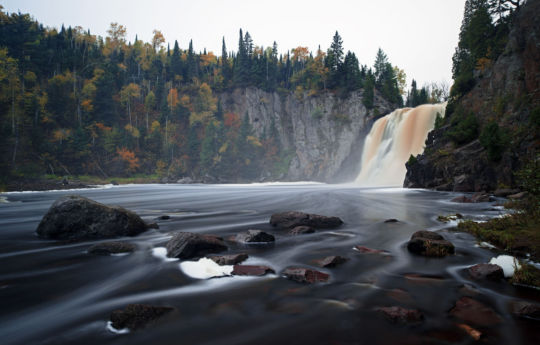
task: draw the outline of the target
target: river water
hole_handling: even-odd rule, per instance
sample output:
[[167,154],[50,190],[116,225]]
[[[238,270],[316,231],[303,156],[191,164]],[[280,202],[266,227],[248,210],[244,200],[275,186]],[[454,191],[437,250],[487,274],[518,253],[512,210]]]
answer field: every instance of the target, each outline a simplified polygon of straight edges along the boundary
[[[482,343],[501,344],[527,344],[540,342],[534,322],[515,318],[509,312],[509,303],[518,298],[531,301],[540,300],[538,292],[512,286],[506,283],[484,283],[472,281],[462,269],[476,263],[487,262],[498,253],[477,247],[473,236],[444,229],[452,225],[438,222],[435,217],[458,212],[471,219],[483,219],[500,215],[502,211],[492,203],[460,204],[450,202],[455,193],[389,188],[364,188],[348,185],[305,184],[231,185],[137,185],[75,191],[8,193],[1,195],[6,202],[0,203],[0,332],[2,344],[277,344],[467,344],[475,341],[456,326],[462,322],[447,313],[461,296],[468,295],[486,304],[500,315],[503,322],[495,325],[473,326],[483,332]],[[79,194],[103,203],[119,205],[136,212],[149,222],[166,213],[171,219],[157,221],[160,228],[126,240],[138,246],[134,253],[123,256],[97,256],[86,253],[88,246],[99,242],[62,243],[39,239],[34,232],[38,223],[54,200],[65,194]],[[245,264],[266,264],[278,273],[261,277],[228,277],[203,280],[191,278],[180,270],[178,261],[166,261],[152,255],[152,248],[163,246],[175,231],[185,231],[220,235],[225,238],[254,227],[275,234],[276,242],[270,246],[229,244],[229,253],[246,252],[250,257]],[[107,329],[110,312],[132,303],[174,306],[176,310],[144,329],[124,334],[115,334]],[[319,230],[313,234],[293,236],[270,227],[268,222],[272,213],[293,210],[340,217],[346,224],[335,230]],[[456,246],[456,255],[443,258],[427,258],[411,255],[404,246],[412,233],[421,229],[437,230]],[[328,284],[302,285],[281,277],[280,272],[289,266],[315,267],[312,261],[329,255],[347,256],[350,261],[333,269],[319,269],[332,275]],[[424,313],[425,321],[416,325],[391,324],[372,309],[394,305],[418,309]],[[388,251],[390,255],[362,254],[352,249],[356,245]],[[389,218],[399,219],[398,223],[384,223]]]

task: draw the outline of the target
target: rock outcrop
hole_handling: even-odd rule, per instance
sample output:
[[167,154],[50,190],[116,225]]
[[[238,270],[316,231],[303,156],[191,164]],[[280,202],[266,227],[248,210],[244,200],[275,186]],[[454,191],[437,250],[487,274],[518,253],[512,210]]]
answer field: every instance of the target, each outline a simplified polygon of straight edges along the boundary
[[80,240],[110,238],[126,236],[134,236],[148,229],[149,225],[144,222],[139,216],[130,211],[118,206],[108,206],[84,197],[75,195],[68,195],[60,198],[54,202],[42,219],[36,231],[40,238],[63,240]]
[[495,121],[509,139],[500,160],[494,161],[489,159],[487,151],[478,139],[460,146],[453,143],[445,134],[450,128],[450,124],[434,130],[428,136],[424,153],[407,163],[407,171],[404,186],[410,188],[427,188],[452,191],[493,191],[502,186],[516,187],[514,172],[520,169],[528,159],[534,158],[538,153],[540,147],[539,143],[538,118],[540,111],[540,36],[540,22],[537,17],[540,12],[540,1],[533,0],[525,3],[515,17],[504,51],[499,57],[483,70],[475,69],[475,87],[458,99],[451,100],[447,108],[447,116],[451,122],[453,114],[458,107],[465,114],[473,114],[479,122],[479,132],[491,121]]
[[284,180],[306,180],[325,181],[353,179],[358,174],[361,149],[365,136],[377,114],[385,114],[394,110],[394,106],[388,103],[376,91],[373,110],[367,110],[363,103],[363,91],[356,91],[343,98],[331,92],[324,92],[314,95],[291,93],[266,92],[257,88],[249,87],[222,94],[220,100],[225,112],[231,112],[243,116],[247,114],[256,136],[261,137],[263,133],[270,133],[273,124],[282,148],[291,153],[286,173],[282,176],[270,176],[270,172],[262,172],[268,177]]

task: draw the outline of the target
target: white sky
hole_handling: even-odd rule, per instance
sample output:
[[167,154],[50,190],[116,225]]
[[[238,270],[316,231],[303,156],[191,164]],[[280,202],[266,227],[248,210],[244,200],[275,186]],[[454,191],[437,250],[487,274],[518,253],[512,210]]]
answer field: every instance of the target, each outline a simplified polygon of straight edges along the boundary
[[136,33],[144,41],[150,41],[154,29],[161,30],[172,48],[174,40],[178,40],[181,48],[187,48],[189,40],[193,39],[195,51],[209,50],[220,56],[222,35],[226,37],[227,50],[237,50],[239,28],[249,31],[256,45],[269,46],[276,40],[280,54],[298,46],[308,46],[314,53],[319,45],[326,51],[336,30],[341,34],[345,49],[355,52],[361,64],[372,65],[378,48],[382,48],[388,56],[391,63],[405,70],[409,84],[414,77],[420,85],[433,81],[446,81],[451,83],[451,58],[457,43],[465,0],[233,0],[34,0],[3,0],[4,11],[28,13],[46,26],[54,27],[79,25],[97,35],[105,36],[111,22],[117,22],[127,27],[129,41],[133,41]]

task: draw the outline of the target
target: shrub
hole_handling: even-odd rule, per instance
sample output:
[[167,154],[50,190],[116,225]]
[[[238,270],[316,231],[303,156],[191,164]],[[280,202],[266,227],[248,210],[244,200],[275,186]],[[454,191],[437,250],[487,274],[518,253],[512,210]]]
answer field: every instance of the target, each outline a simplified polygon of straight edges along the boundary
[[484,127],[481,133],[479,138],[481,143],[487,150],[488,154],[488,158],[492,161],[498,161],[502,158],[502,154],[506,149],[508,140],[495,121],[491,121]]
[[451,121],[452,127],[446,132],[446,136],[450,139],[456,144],[461,145],[468,143],[472,141],[478,137],[478,121],[475,116],[472,112],[467,115],[464,114],[462,110],[458,109],[457,108]]

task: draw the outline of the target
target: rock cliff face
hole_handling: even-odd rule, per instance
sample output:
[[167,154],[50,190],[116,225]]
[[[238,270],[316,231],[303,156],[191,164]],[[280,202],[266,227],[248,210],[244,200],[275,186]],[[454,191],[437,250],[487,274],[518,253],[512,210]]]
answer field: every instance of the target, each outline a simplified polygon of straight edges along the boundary
[[520,10],[509,35],[505,50],[491,66],[482,71],[476,71],[474,88],[454,103],[453,107],[462,107],[466,113],[472,112],[478,120],[481,129],[490,121],[496,121],[509,140],[501,159],[497,161],[490,161],[486,150],[478,139],[462,146],[457,146],[444,135],[448,126],[432,131],[428,137],[424,154],[418,156],[416,160],[408,163],[404,186],[412,188],[433,188],[441,190],[468,191],[494,190],[498,188],[515,186],[516,182],[514,172],[522,167],[526,160],[536,159],[539,150],[538,115],[540,111],[540,22],[537,17],[540,12],[540,0],[529,0]]
[[[236,113],[243,117],[247,113],[256,135],[260,137],[264,133],[269,133],[273,122],[277,131],[281,146],[292,155],[286,176],[279,176],[279,180],[288,180],[295,181],[302,180],[331,181],[353,179],[358,172],[363,140],[377,114],[386,114],[393,110],[393,106],[376,94],[373,110],[368,111],[362,101],[363,91],[352,92],[347,98],[341,98],[332,93],[328,92],[312,96],[304,95],[271,93],[255,88],[246,88],[223,94],[220,98],[224,111]],[[263,177],[269,174],[262,172]]]

